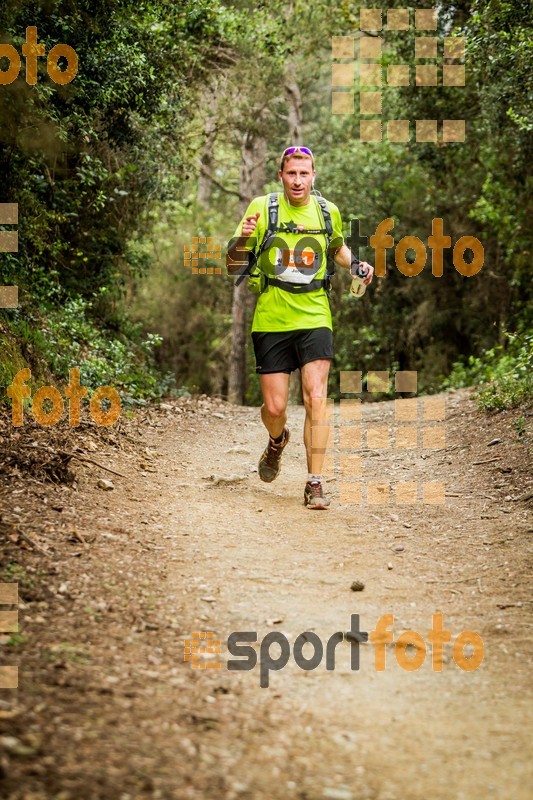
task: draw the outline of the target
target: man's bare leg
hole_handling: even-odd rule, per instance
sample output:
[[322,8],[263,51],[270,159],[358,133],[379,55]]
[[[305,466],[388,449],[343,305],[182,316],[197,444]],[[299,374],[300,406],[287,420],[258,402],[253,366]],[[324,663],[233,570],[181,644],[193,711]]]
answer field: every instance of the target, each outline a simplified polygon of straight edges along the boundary
[[260,376],[260,380],[264,402],[261,408],[261,414],[263,422],[269,433],[269,442],[259,461],[258,470],[260,479],[266,482],[270,482],[276,479],[280,470],[282,453],[289,440],[289,429],[284,430],[287,417],[286,411],[289,391],[289,375],[285,373],[273,373]]
[[272,373],[270,374],[261,374],[259,377],[264,402],[261,408],[261,414],[262,420],[270,435],[273,439],[280,438],[287,420],[287,416],[286,412],[289,394],[289,374],[283,373]]
[[329,428],[327,412],[327,387],[330,364],[330,359],[319,359],[306,364],[301,368],[302,380],[302,390],[305,409],[304,442],[306,450],[308,472],[313,475],[320,475],[322,470],[328,443]]

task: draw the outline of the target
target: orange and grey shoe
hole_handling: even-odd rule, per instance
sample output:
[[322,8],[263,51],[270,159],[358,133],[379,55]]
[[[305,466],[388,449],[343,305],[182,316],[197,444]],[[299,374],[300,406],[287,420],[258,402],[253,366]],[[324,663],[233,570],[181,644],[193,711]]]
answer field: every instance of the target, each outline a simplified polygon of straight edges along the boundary
[[321,482],[317,481],[312,482],[308,481],[306,484],[304,492],[304,505],[309,508],[315,510],[325,510],[330,504],[330,499],[324,496],[323,488]]
[[260,479],[266,482],[272,482],[278,475],[280,471],[280,463],[283,450],[289,441],[290,435],[288,427],[284,427],[283,433],[284,435],[282,441],[277,445],[270,436],[268,444],[259,462],[258,469]]

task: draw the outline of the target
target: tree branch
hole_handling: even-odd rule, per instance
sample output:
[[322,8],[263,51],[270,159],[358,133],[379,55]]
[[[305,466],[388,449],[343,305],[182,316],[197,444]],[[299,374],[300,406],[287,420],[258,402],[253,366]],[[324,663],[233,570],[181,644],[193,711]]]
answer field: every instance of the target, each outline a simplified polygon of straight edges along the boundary
[[221,190],[226,193],[231,194],[239,198],[240,201],[244,199],[241,193],[237,190],[232,189],[228,188],[221,183],[202,165],[201,168],[201,173],[207,177],[211,182]]

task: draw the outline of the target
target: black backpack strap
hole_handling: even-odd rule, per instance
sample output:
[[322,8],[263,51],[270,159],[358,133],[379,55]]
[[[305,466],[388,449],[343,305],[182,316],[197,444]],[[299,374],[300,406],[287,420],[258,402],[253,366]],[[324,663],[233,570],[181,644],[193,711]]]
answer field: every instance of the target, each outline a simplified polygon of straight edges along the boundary
[[322,279],[315,279],[307,284],[293,284],[273,278],[270,276],[265,276],[265,286],[274,286],[290,293],[297,294],[302,294],[323,288],[328,290],[329,282],[328,278]]
[[277,231],[279,208],[279,193],[271,193],[269,196],[268,209],[269,222],[268,231]]
[[257,251],[253,253],[250,261],[254,260],[250,270],[250,273],[255,266],[261,279],[261,284],[260,293],[264,292],[267,285],[265,281],[266,275],[257,264],[260,256],[270,245],[275,238],[278,230],[279,206],[279,197],[278,193],[271,193],[268,197],[267,210],[268,226],[266,230],[262,241]]
[[322,214],[327,235],[330,241],[333,234],[333,228],[330,211],[326,200],[321,196],[316,195],[316,200],[320,207]]
[[275,237],[278,228],[279,208],[279,197],[278,193],[270,193],[268,200],[267,212],[268,220],[268,226],[260,246],[255,257],[259,258],[262,252],[267,249],[271,241]]
[[[292,284],[262,273],[264,282],[263,291],[269,286],[274,286],[294,294],[302,294],[324,288],[329,295],[331,285],[331,278],[335,270],[335,264],[329,253],[329,247],[333,233],[333,228],[330,211],[326,200],[320,196],[315,196],[323,217],[324,229],[320,229],[304,231],[294,231],[303,234],[324,234],[326,239],[326,252],[327,260],[326,275],[324,279],[315,279],[307,284]],[[270,194],[269,199],[268,211],[269,221],[269,226],[257,255],[267,248],[277,232],[279,198],[279,194]]]
[[329,247],[333,234],[333,225],[327,201],[321,196],[315,195],[318,204],[321,210],[326,230],[326,290],[329,294],[331,287],[331,279],[335,273],[335,263],[333,258],[329,252]]
[[[316,279],[307,284],[291,284],[266,275],[260,270],[264,282],[261,292],[269,286],[275,286],[295,294],[308,292],[323,288],[329,293],[331,286],[330,281],[335,271],[335,265],[333,259],[329,254],[329,247],[333,233],[333,228],[330,211],[326,200],[320,196],[315,196],[323,217],[324,228],[310,231],[297,231],[301,233],[325,234],[326,240],[326,254],[327,258],[326,275],[325,279]],[[267,210],[268,226],[262,241],[257,251],[249,252],[249,265],[236,283],[240,283],[246,275],[250,275],[258,260],[260,255],[268,248],[278,232],[279,204],[279,193],[271,193],[268,198]]]
[[276,193],[270,193],[268,200],[267,210],[268,222],[268,227],[261,243],[257,251],[250,251],[247,256],[248,262],[247,266],[240,275],[236,282],[237,287],[246,277],[251,275],[261,253],[268,247],[269,243],[276,233],[278,221],[279,209],[279,195]]

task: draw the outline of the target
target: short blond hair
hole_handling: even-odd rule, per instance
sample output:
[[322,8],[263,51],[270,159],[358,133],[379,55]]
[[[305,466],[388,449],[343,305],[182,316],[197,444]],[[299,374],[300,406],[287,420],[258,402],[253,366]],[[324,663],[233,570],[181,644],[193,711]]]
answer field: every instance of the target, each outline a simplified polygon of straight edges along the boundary
[[280,171],[282,172],[286,161],[290,159],[305,160],[307,159],[311,160],[313,169],[314,169],[314,158],[310,155],[296,151],[296,152],[289,154],[283,155],[281,159],[280,167]]

